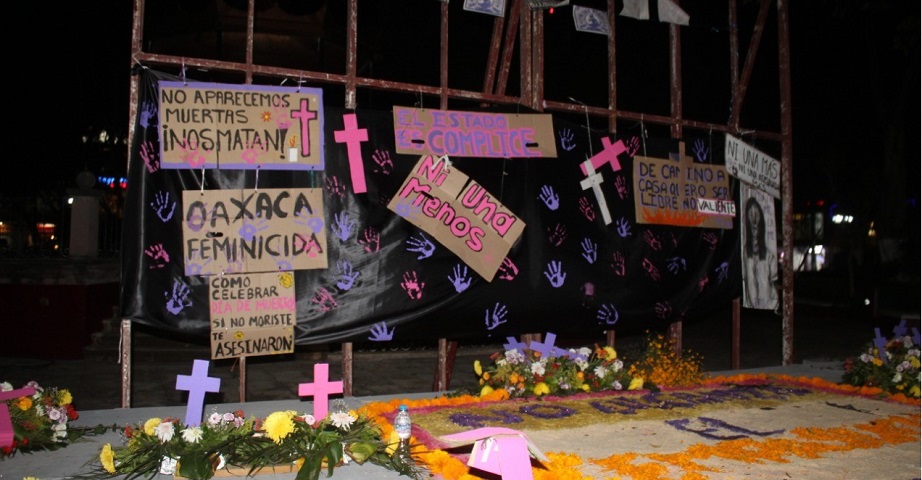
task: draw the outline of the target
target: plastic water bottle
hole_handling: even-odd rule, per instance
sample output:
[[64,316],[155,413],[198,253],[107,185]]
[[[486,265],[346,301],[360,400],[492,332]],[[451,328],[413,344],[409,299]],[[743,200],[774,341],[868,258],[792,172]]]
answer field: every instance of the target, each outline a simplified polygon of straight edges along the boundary
[[406,405],[400,405],[399,410],[394,419],[394,427],[397,434],[402,443],[409,440],[411,436],[412,422]]

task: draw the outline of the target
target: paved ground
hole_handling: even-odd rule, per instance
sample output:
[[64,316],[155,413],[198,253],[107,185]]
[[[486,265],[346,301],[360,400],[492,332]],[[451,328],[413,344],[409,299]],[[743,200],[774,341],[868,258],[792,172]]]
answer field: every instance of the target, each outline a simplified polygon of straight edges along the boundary
[[[239,402],[243,393],[247,402],[298,398],[298,384],[312,381],[314,363],[329,363],[331,380],[342,379],[342,354],[333,347],[326,349],[299,349],[293,354],[247,359],[245,390],[240,388],[240,365],[232,360],[212,361],[208,375],[221,378],[221,392],[207,396],[207,403]],[[122,368],[112,348],[112,355],[90,355],[80,360],[50,360],[19,358],[0,358],[0,380],[19,386],[32,379],[44,385],[64,387],[72,391],[78,411],[117,408],[121,406]],[[833,306],[798,304],[795,309],[794,346],[794,372],[799,365],[839,368],[847,357],[857,355],[873,337],[875,324],[864,311]],[[190,375],[193,358],[210,359],[207,345],[160,337],[136,330],[133,340],[131,407],[185,405],[185,392],[175,390],[176,375]],[[433,347],[388,351],[354,351],[353,395],[359,397],[433,391],[437,372],[437,348]],[[767,369],[782,366],[782,339],[781,318],[768,311],[743,310],[740,335],[740,369]],[[731,315],[729,310],[699,321],[688,321],[683,324],[683,347],[701,355],[707,372],[725,372],[731,369]],[[472,367],[474,360],[489,361],[489,355],[502,349],[501,345],[462,344],[457,351],[448,389],[475,389],[476,381]],[[638,335],[616,337],[616,347],[621,357],[628,360],[638,357],[644,336]],[[577,340],[582,345],[605,342],[605,337]],[[889,334],[893,323],[880,325],[884,334]],[[834,381],[842,377],[837,370],[829,374]],[[558,338],[558,345],[579,346],[566,344],[567,339]]]

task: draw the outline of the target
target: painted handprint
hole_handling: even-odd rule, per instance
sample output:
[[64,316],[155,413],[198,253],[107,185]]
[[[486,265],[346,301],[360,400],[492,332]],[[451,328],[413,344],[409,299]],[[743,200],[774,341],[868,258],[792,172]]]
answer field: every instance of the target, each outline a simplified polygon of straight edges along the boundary
[[148,141],[142,143],[141,148],[139,153],[145,164],[148,173],[155,173],[160,169],[159,152],[154,147],[152,142]]
[[579,210],[587,220],[591,222],[595,220],[596,214],[592,206],[592,204],[586,196],[581,196],[578,200],[578,208]]
[[505,257],[498,269],[498,279],[504,280],[511,281],[518,275],[519,271],[517,267],[509,257]]
[[667,302],[657,302],[654,307],[654,311],[656,315],[659,319],[666,319],[672,312],[672,306]]
[[184,263],[184,272],[186,276],[192,276],[201,275],[212,261],[211,258],[201,263],[201,254],[197,252],[193,254],[191,258],[186,259]]
[[587,282],[580,288],[583,295],[582,306],[589,306],[594,299],[595,285],[591,282]]
[[375,173],[381,173],[388,176],[392,171],[394,166],[390,156],[389,151],[381,149],[376,149],[372,154],[372,159],[375,165],[374,170]]
[[616,324],[619,319],[619,313],[615,306],[609,303],[610,304],[604,304],[598,309],[596,317],[600,324],[611,325]]
[[564,128],[559,131],[558,134],[561,146],[565,151],[569,151],[573,150],[576,146],[574,142],[574,135],[572,131],[568,128]]
[[651,260],[644,258],[642,265],[644,269],[652,280],[659,281],[661,276],[659,270]]
[[312,232],[316,234],[323,230],[325,224],[324,219],[320,216],[313,216],[313,212],[305,206],[296,213],[294,223],[300,225],[307,227]]
[[401,288],[405,291],[411,300],[419,300],[423,294],[423,289],[425,286],[425,282],[419,282],[416,271],[408,271],[403,274],[403,280],[400,284]]
[[709,149],[705,145],[703,139],[696,139],[693,145],[693,153],[696,161],[700,163],[706,162],[709,156]]
[[557,288],[563,285],[566,277],[566,273],[562,271],[562,263],[559,261],[551,261],[546,266],[544,273],[545,276],[549,281],[552,287]]
[[684,258],[680,257],[674,257],[667,260],[667,268],[671,273],[676,274],[686,271],[686,262]]
[[716,234],[712,232],[703,232],[701,236],[702,240],[708,243],[710,250],[715,250],[717,246],[719,240]]
[[644,231],[644,240],[652,251],[657,251],[661,250],[662,246],[660,241],[652,230],[648,229]]
[[541,192],[538,197],[547,207],[550,211],[556,211],[559,206],[559,197],[552,187],[548,185],[543,185],[541,188]]
[[363,233],[363,237],[358,240],[363,247],[366,253],[370,253],[377,252],[380,247],[380,236],[374,227],[367,227]]
[[472,281],[472,277],[468,274],[468,266],[460,264],[456,264],[453,269],[453,274],[448,276],[448,280],[452,283],[457,293],[461,293],[469,287]]
[[161,221],[165,223],[171,219],[175,211],[176,203],[171,201],[169,192],[163,191],[155,193],[155,198],[150,204]]
[[729,272],[729,265],[727,262],[723,262],[714,270],[718,275],[718,283],[721,283],[728,278]]
[[154,245],[149,246],[144,252],[146,256],[150,257],[152,261],[149,266],[150,269],[158,269],[162,268],[171,261],[169,255],[164,248],[162,242]]
[[430,257],[434,254],[435,246],[421,231],[417,238],[411,237],[407,239],[407,245],[408,243],[407,251],[418,253],[417,260],[422,260]]
[[340,213],[334,214],[334,221],[332,226],[333,234],[343,242],[347,241],[351,237],[353,228],[356,224],[355,220],[350,219],[348,212],[342,212]]
[[172,288],[172,292],[163,292],[166,299],[166,309],[171,313],[175,315],[181,312],[183,309],[192,305],[192,301],[189,297],[191,291],[188,285],[178,279],[174,279]]
[[624,175],[619,175],[615,178],[614,182],[617,194],[620,200],[624,200],[628,198],[630,194],[630,190],[628,182]]
[[622,252],[617,251],[612,254],[612,258],[611,267],[615,275],[620,276],[624,276],[626,272],[626,265],[625,258]]
[[597,258],[598,250],[597,244],[588,238],[584,238],[581,242],[582,254],[583,258],[590,264],[594,264]]
[[347,291],[352,288],[357,277],[359,276],[360,272],[354,271],[352,263],[344,259],[337,262],[337,267],[340,275],[340,279],[337,283],[338,288],[343,291]]
[[632,136],[625,144],[627,150],[627,154],[631,157],[634,157],[639,149],[641,144],[640,142],[640,138],[636,136]]
[[549,227],[548,229],[548,239],[552,246],[558,247],[562,245],[567,238],[567,234],[566,227],[558,222],[553,229]]
[[252,241],[260,231],[268,230],[269,226],[267,220],[261,218],[260,214],[256,214],[255,221],[249,221],[245,218],[243,219],[241,227],[238,230],[238,235],[243,239],[247,241]]
[[497,302],[494,306],[492,315],[489,308],[485,311],[485,324],[487,329],[491,330],[502,324],[507,322],[506,316],[507,314],[507,307]]
[[406,199],[398,201],[395,207],[395,213],[401,217],[406,219],[412,222],[422,211],[421,207],[413,204],[411,200]]
[[341,199],[345,198],[346,190],[346,186],[335,176],[328,177],[325,181],[325,188],[327,192],[330,197],[337,197]]
[[705,277],[700,278],[697,283],[698,291],[699,293],[704,291],[704,290],[708,285],[710,281],[709,277],[707,276],[703,276]]
[[386,322],[381,321],[373,325],[370,331],[371,334],[368,338],[368,340],[378,342],[385,341],[389,341],[393,339],[394,328],[388,330]]
[[157,104],[152,101],[146,101],[142,103],[141,108],[138,113],[139,119],[138,121],[141,126],[146,129],[151,126],[155,126],[158,117],[157,114]]
[[328,312],[339,306],[331,293],[323,287],[321,287],[316,291],[315,291],[311,298],[311,302],[324,312]]
[[199,153],[198,145],[192,146],[191,141],[181,140],[178,144],[182,152],[180,156],[183,162],[187,163],[192,168],[197,168],[202,166],[207,162],[207,158],[203,154]]
[[622,217],[615,222],[616,226],[616,232],[621,238],[625,238],[632,235],[630,222],[624,217]]

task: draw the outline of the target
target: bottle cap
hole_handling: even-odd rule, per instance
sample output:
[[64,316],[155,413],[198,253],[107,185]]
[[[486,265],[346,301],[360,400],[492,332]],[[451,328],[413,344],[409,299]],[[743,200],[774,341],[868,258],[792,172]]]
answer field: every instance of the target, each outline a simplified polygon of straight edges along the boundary
[[408,408],[405,404],[401,404],[399,407],[399,410],[407,410]]

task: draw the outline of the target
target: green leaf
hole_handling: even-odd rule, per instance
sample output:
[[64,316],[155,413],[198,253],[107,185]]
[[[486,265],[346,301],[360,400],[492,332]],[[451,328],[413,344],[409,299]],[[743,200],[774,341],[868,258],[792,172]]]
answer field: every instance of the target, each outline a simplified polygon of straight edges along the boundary
[[178,474],[191,480],[207,480],[213,477],[215,472],[215,465],[209,455],[201,452],[183,454],[179,461],[178,468]]
[[361,465],[376,452],[376,445],[369,442],[357,442],[346,445],[345,450],[354,461]]

